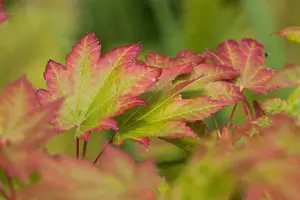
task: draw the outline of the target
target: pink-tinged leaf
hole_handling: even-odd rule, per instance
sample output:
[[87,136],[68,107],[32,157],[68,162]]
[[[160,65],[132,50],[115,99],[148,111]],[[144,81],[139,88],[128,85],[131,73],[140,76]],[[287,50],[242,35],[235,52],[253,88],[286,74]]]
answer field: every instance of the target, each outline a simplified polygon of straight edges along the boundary
[[193,69],[192,65],[188,64],[189,65],[184,65],[178,66],[171,68],[166,68],[162,70],[162,73],[158,80],[159,81],[155,84],[155,88],[154,89],[160,90],[166,88],[172,88],[172,81],[176,79],[179,75],[187,74],[191,73]]
[[25,76],[24,76],[19,79],[5,88],[0,92],[0,136],[2,145],[11,144],[31,148],[36,148],[40,146],[51,137],[59,131],[52,128],[48,124],[56,117],[63,100],[59,99],[42,108],[39,106],[35,95],[36,91],[27,80]]
[[234,78],[238,77],[239,73],[239,71],[237,71],[224,65],[216,65],[208,63],[203,63],[194,67],[193,79],[198,77],[202,74],[207,74],[205,78],[211,81],[230,80],[234,79]]
[[[222,108],[228,105],[226,102],[221,101],[211,100],[211,98],[207,96],[202,96],[204,97],[199,97],[191,99],[178,100],[173,102],[161,110],[156,114],[153,117],[150,115],[153,120],[152,122],[166,120],[177,120],[189,122],[194,122],[200,120],[202,120],[210,116],[214,113],[218,111]],[[168,115],[165,114],[168,113]]]
[[129,108],[139,105],[146,105],[145,101],[137,97],[144,92],[156,82],[158,77],[161,73],[160,69],[150,67],[137,61],[141,48],[141,44],[135,44],[114,49],[100,57],[100,46],[98,40],[94,34],[88,33],[76,43],[69,54],[68,54],[65,67],[58,63],[50,60],[47,65],[44,75],[49,91],[39,89],[38,94],[39,103],[43,106],[59,98],[64,97],[65,101],[54,124],[62,130],[69,130],[76,126],[76,136],[83,138],[87,141],[91,131],[106,129],[117,129],[116,123],[112,118],[123,113]]
[[151,162],[145,162],[137,164],[135,162],[129,155],[111,146],[107,146],[102,156],[94,167],[90,162],[82,160],[75,160],[65,156],[61,156],[55,159],[49,156],[41,154],[33,155],[38,162],[37,167],[38,167],[41,178],[38,182],[29,186],[20,192],[18,196],[22,198],[40,198],[62,200],[79,200],[83,199],[90,200],[102,199],[113,200],[123,199],[128,200],[152,200],[156,199],[158,189],[161,183],[163,182],[156,172],[154,164]]
[[286,27],[274,33],[281,36],[286,37],[286,39],[293,42],[300,43],[300,27],[293,26],[289,27]]
[[264,198],[264,192],[265,192],[262,186],[256,185],[254,185],[247,189],[246,193],[246,197],[245,200],[258,200],[262,199],[263,196]]
[[225,66],[220,65],[216,65],[205,63],[195,66],[192,73],[190,77],[186,78],[189,80],[182,80],[181,83],[177,84],[176,88],[180,90],[184,98],[190,98],[199,96],[203,95],[212,97],[216,100],[227,100],[228,104],[232,104],[244,98],[242,94],[235,85],[226,81],[231,80],[238,76],[238,72],[232,69]]
[[203,62],[204,60],[203,56],[199,55],[195,53],[184,50],[184,51],[179,52],[177,56],[174,58],[170,58],[166,56],[159,54],[149,53],[146,58],[145,63],[150,66],[161,68],[172,68],[178,66],[190,64],[190,65],[195,66]]
[[198,138],[196,134],[191,130],[191,128],[186,125],[186,123],[179,121],[168,121],[164,120],[161,122],[156,122],[150,126],[143,126],[135,128],[132,130],[128,130],[128,131],[121,134],[120,133],[116,134],[114,140],[116,144],[122,144],[125,138],[126,139],[130,139],[134,141],[138,142],[143,145],[147,149],[150,142],[149,138],[147,137],[153,136],[148,133],[155,134],[155,138],[156,137],[174,138],[187,137],[191,137]]
[[[148,141],[144,144],[145,137],[159,137],[168,141],[172,138],[179,138],[184,137],[197,138],[195,133],[191,129],[187,129],[186,123],[200,121],[230,104],[234,103],[244,98],[240,92],[230,83],[219,84],[215,81],[231,79],[237,76],[238,72],[228,67],[220,65],[204,64],[194,65],[190,63],[184,63],[186,64],[172,67],[170,59],[166,57],[163,59],[157,55],[150,54],[148,58],[148,64],[156,65],[156,63],[162,61],[171,65],[162,69],[162,73],[157,83],[146,93],[141,96],[149,105],[150,109],[146,109],[141,107],[129,110],[117,120],[120,128],[114,140],[114,144],[120,144],[126,139],[138,141],[147,147]],[[183,98],[186,92],[195,92],[200,94],[195,97],[181,99]],[[221,85],[216,92],[210,91],[209,84]],[[182,77],[178,84],[172,82],[181,74],[188,75]],[[179,53],[179,57],[181,56],[190,55],[190,53],[184,51]],[[224,92],[224,97],[217,92],[219,92]],[[207,93],[206,93],[205,86],[207,86]],[[208,72],[207,77],[205,72]],[[175,123],[179,125],[174,126]]]
[[204,91],[205,89],[205,94],[212,97],[213,100],[221,100],[225,102],[226,101],[230,103],[234,103],[245,99],[244,95],[239,91],[237,87],[235,87],[232,83],[223,81],[219,81],[217,82],[213,82],[206,85],[205,84]]
[[0,23],[4,22],[9,16],[7,12],[4,11],[4,0],[0,0]]
[[[185,50],[181,50],[181,51],[177,53],[176,58],[185,57],[194,57],[195,59],[196,60],[197,60],[196,56],[199,56],[197,57],[201,56],[200,54],[193,52],[192,52],[188,50],[184,49]],[[203,56],[202,59],[204,59]]]
[[228,40],[217,47],[217,52],[207,51],[205,52],[205,56],[211,59],[215,64],[220,65],[224,65],[233,69],[239,72],[240,74],[239,78],[236,81],[236,85],[240,88],[241,92],[244,88],[246,88],[256,93],[263,94],[267,92],[266,85],[273,73],[273,71],[263,66],[264,65],[265,57],[263,53],[263,45],[252,39],[247,38],[243,38],[239,44],[234,40]]
[[5,170],[6,173],[11,177],[17,178],[23,181],[28,181],[31,174],[37,170],[36,165],[32,159],[32,153],[33,153],[30,149],[26,149],[18,147],[12,146],[11,148],[7,149],[1,149],[0,154],[0,165],[1,169]]
[[268,81],[267,86],[269,90],[272,90],[280,88],[284,88],[295,87],[300,85],[300,65],[286,65],[283,69],[277,70],[274,73],[274,74],[270,80]]

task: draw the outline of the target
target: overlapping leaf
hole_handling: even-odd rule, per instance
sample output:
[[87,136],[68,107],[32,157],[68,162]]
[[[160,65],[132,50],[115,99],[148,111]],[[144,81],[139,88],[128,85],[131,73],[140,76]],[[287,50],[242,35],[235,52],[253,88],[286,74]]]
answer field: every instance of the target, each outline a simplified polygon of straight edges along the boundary
[[194,66],[204,61],[204,58],[200,55],[193,52],[188,51],[186,50],[182,50],[184,51],[180,51],[175,58],[171,58],[160,54],[149,53],[146,58],[146,61],[145,61],[148,65],[160,68],[170,68],[182,65],[189,65]]
[[268,81],[267,86],[268,90],[272,90],[280,88],[286,88],[298,86],[300,85],[300,66],[298,65],[290,65],[286,65],[286,66],[280,70],[276,70],[270,80]]
[[[248,145],[236,151],[230,151],[224,152],[224,149],[218,145],[213,148],[207,149],[200,148],[200,151],[195,153],[187,168],[181,175],[169,192],[169,194],[166,199],[186,199],[190,198],[211,199],[232,199],[235,192],[238,188],[238,198],[252,199],[251,197],[258,199],[268,196],[274,199],[299,199],[299,186],[300,174],[298,169],[300,156],[298,143],[299,141],[299,125],[295,119],[286,115],[271,116],[272,125],[262,129],[261,136],[255,140],[251,140]],[[241,195],[240,191],[245,191],[245,197]],[[257,189],[258,185],[261,190]],[[241,182],[246,184],[240,184]]]
[[28,181],[30,176],[33,172],[36,172],[37,168],[36,164],[32,158],[32,154],[35,152],[31,149],[23,148],[19,146],[14,146],[7,149],[1,149],[0,154],[0,165],[1,169],[5,170],[6,174],[10,176],[11,177],[17,178],[20,180],[24,181]]
[[62,99],[59,99],[51,103],[47,106],[43,108],[40,108],[36,96],[36,91],[27,80],[24,76],[19,79],[2,90],[0,94],[0,130],[1,146],[14,145],[33,148],[39,147],[58,131],[48,126],[49,122],[54,119],[62,103]]
[[[176,58],[170,61],[171,64],[166,63],[166,57],[161,61],[161,57],[151,54],[146,59],[146,64],[156,63],[163,63],[167,67],[163,68],[162,73],[154,87],[141,97],[150,104],[150,109],[141,108],[136,108],[129,111],[119,118],[120,129],[115,138],[115,143],[120,143],[125,139],[130,139],[138,141],[147,146],[149,142],[147,138],[152,136],[157,137],[163,137],[176,138],[186,136],[196,137],[191,128],[186,125],[186,122],[193,122],[202,120],[207,117],[216,112],[222,108],[243,98],[240,92],[231,87],[231,83],[227,82],[216,82],[214,81],[230,79],[234,78],[238,74],[233,70],[224,66],[217,66],[205,63],[196,65],[192,63],[185,63],[182,65],[175,66],[171,63],[176,63]],[[183,74],[188,74],[188,76],[176,83],[172,83],[178,76]],[[219,86],[212,91],[211,87]],[[185,55],[195,55],[185,52]],[[180,56],[180,61],[184,58]]]
[[206,51],[205,55],[212,60],[215,64],[219,64],[224,65],[233,69],[239,72],[240,76],[236,81],[236,85],[242,90],[246,88],[256,93],[265,94],[267,91],[266,85],[273,73],[273,71],[269,69],[264,67],[265,57],[263,53],[263,45],[256,41],[252,39],[247,38],[243,38],[239,44],[234,40],[228,40],[218,46],[216,52]]
[[137,164],[134,161],[130,156],[112,146],[108,146],[95,167],[90,162],[79,160],[74,160],[68,157],[62,156],[55,159],[42,155],[34,155],[38,162],[38,166],[41,180],[35,184],[30,186],[19,193],[19,197],[24,198],[41,198],[57,200],[79,200],[83,199],[88,200],[96,200],[100,199],[115,200],[123,199],[138,200],[152,200],[156,199],[158,188],[164,182],[158,175],[152,162],[147,161]]
[[49,61],[44,74],[49,90],[40,90],[39,95],[40,103],[44,105],[58,98],[62,97],[66,98],[58,117],[53,124],[63,130],[68,130],[76,126],[76,135],[88,140],[90,132],[103,129],[117,129],[116,122],[111,118],[123,113],[127,109],[139,105],[144,105],[147,103],[137,97],[156,82],[156,78],[160,75],[160,69],[149,67],[144,64],[137,61],[138,56],[141,48],[141,44],[136,44],[117,48],[100,57],[100,46],[95,34],[89,33],[79,40],[67,57],[66,62],[66,67],[51,60]]

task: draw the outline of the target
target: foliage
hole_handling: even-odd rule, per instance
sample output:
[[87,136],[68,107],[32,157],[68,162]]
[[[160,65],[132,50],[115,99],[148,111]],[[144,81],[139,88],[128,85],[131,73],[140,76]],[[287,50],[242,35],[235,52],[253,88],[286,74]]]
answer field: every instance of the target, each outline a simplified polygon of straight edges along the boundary
[[[260,102],[254,101],[252,107],[243,93],[245,89],[257,94],[265,94],[269,91],[282,88],[299,86],[299,65],[287,65],[281,69],[273,70],[265,66],[266,55],[262,44],[251,38],[242,38],[240,42],[233,40],[228,40],[220,44],[215,52],[208,50],[200,54],[184,50],[180,51],[173,59],[160,54],[149,53],[144,60],[138,60],[141,49],[141,43],[116,48],[100,56],[101,47],[95,34],[89,32],[77,42],[67,56],[65,66],[52,60],[48,62],[44,73],[47,89],[35,89],[24,75],[0,91],[0,166],[2,170],[0,188],[3,197],[10,200],[23,199],[49,199],[54,200],[79,199],[94,200],[103,198],[108,200],[125,199],[148,200],[209,199],[299,199],[299,159],[300,128],[297,95],[293,93],[293,98],[287,100],[275,98]],[[170,180],[162,171],[163,166],[157,159],[152,161],[144,158],[152,158],[164,151],[173,151],[176,145],[176,152],[185,153],[191,157],[182,161],[177,177]],[[76,155],[50,154],[45,147],[49,140],[68,131],[73,131],[76,142]],[[101,134],[105,130],[114,130],[113,137],[102,146],[102,150],[93,162],[85,158],[87,146],[95,133]],[[144,145],[137,152],[139,159],[135,158],[119,149],[118,145],[122,144],[125,140],[131,140]],[[220,128],[213,114],[232,104],[234,106],[226,126]],[[240,102],[245,114],[244,123],[239,125],[231,123],[236,107]],[[297,35],[298,29],[288,28],[279,35]],[[209,129],[203,119],[212,119],[215,126],[214,130]],[[82,139],[84,143],[81,158],[79,158],[79,143]],[[179,163],[168,163],[174,167]]]

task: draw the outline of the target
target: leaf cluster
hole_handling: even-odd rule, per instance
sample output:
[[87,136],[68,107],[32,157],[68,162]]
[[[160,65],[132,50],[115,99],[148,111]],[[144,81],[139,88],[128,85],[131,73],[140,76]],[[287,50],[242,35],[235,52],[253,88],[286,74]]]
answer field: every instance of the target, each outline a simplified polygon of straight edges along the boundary
[[[44,76],[48,89],[35,89],[24,75],[0,91],[0,166],[2,170],[0,186],[0,192],[5,199],[14,200],[19,199],[84,200],[105,199],[109,200],[126,199],[135,200],[218,199],[281,199],[300,199],[299,187],[300,175],[298,170],[300,163],[299,135],[300,127],[297,109],[297,98],[285,100],[276,98],[250,104],[243,93],[245,89],[263,95],[274,89],[299,86],[299,65],[287,65],[279,70],[268,69],[264,64],[267,57],[263,50],[263,45],[254,39],[244,38],[240,41],[228,40],[220,44],[215,51],[208,50],[200,54],[184,50],[172,58],[159,54],[149,53],[144,60],[138,60],[141,47],[140,43],[116,48],[101,56],[101,46],[95,34],[89,32],[77,42],[67,56],[65,65],[51,60],[47,63]],[[132,140],[142,145],[149,152],[143,154],[141,149],[137,153],[148,157],[155,149],[169,150],[168,145],[176,146],[190,155],[175,180],[169,182],[159,171],[157,160],[137,160],[119,148],[125,140]],[[48,152],[46,146],[49,140],[67,131],[73,131],[76,142],[76,155],[53,155]],[[100,134],[105,130],[114,130],[113,136],[103,147],[97,158],[93,161],[85,159],[85,152],[92,134]],[[226,126],[220,128],[213,114],[230,105],[234,105]],[[245,114],[244,125],[233,125],[231,121],[238,103],[242,106]],[[298,42],[298,28],[289,28],[276,32]],[[6,20],[7,16],[0,1],[0,21]],[[216,127],[211,131],[203,120],[210,118]],[[84,143],[82,158],[79,158],[79,143],[82,139]]]

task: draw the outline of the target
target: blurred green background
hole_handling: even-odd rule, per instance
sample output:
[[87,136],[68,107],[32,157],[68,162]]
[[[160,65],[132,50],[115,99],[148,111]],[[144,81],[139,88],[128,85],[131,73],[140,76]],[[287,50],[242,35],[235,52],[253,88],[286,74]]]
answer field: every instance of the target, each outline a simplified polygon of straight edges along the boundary
[[[150,51],[173,56],[181,49],[186,49],[202,53],[205,48],[213,49],[220,43],[226,39],[239,39],[245,36],[254,38],[266,45],[264,50],[270,54],[267,61],[266,66],[270,68],[281,68],[286,63],[300,63],[300,45],[286,42],[285,39],[274,35],[270,37],[271,33],[286,26],[295,25],[300,25],[300,0],[294,0],[153,0],[7,0],[6,10],[11,14],[10,19],[0,26],[0,88],[25,73],[32,82],[35,87],[45,87],[43,72],[48,59],[52,59],[64,63],[64,59],[74,43],[87,32],[94,32],[100,40],[103,53],[119,46],[139,42],[143,42],[143,55]],[[52,146],[53,151],[69,151],[64,139],[57,139]],[[232,106],[217,114],[218,123],[225,124],[230,113]],[[279,96],[285,99],[292,90],[284,89],[269,94],[269,96]],[[241,123],[241,109],[238,109],[233,121],[235,123]],[[89,148],[100,148],[101,136],[97,135],[98,139]],[[246,92],[250,102],[256,96]],[[73,138],[72,133],[64,137]],[[91,157],[96,155],[97,151],[92,153]],[[266,98],[260,95],[260,99]]]

